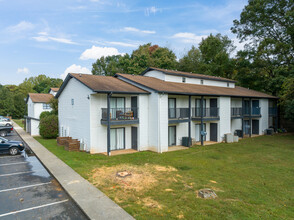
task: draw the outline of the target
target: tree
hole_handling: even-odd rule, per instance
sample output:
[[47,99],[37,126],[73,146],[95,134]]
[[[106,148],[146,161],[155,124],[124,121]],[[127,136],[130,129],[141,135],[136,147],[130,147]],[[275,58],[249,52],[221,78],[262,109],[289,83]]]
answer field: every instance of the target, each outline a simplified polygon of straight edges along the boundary
[[147,68],[151,66],[161,68],[170,69],[174,69],[177,67],[177,63],[176,56],[173,51],[165,47],[160,47],[157,45],[151,45],[151,43],[147,43],[149,44],[142,45],[136,50],[133,51],[131,55],[126,54],[122,57],[121,55],[113,56],[102,57],[92,64],[92,75],[113,75],[118,72],[122,73],[135,74],[139,74]]

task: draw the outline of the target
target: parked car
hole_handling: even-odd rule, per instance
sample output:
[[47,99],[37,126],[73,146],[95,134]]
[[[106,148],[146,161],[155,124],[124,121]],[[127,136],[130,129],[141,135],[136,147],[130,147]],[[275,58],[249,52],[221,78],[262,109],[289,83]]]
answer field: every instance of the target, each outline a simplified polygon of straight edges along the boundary
[[19,141],[8,140],[2,137],[0,137],[0,151],[8,152],[12,155],[17,155],[17,154],[25,149],[23,142]]
[[13,127],[11,126],[0,126],[0,136],[3,137],[7,136],[7,134],[12,132],[13,131]]
[[12,123],[9,118],[6,118],[2,116],[0,116],[0,126],[12,126]]

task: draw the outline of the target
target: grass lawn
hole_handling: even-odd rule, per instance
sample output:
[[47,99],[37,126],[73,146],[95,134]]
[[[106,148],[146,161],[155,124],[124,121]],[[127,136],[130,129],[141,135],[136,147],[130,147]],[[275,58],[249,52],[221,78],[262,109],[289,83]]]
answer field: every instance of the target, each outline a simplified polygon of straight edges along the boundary
[[24,129],[24,124],[22,123],[23,119],[13,119],[14,122]]
[[[238,143],[228,144],[217,144],[204,147],[196,146],[187,150],[170,152],[161,154],[150,152],[141,152],[133,154],[109,157],[102,155],[92,155],[81,152],[67,152],[57,145],[55,140],[47,140],[37,137],[37,140],[82,176],[91,182],[137,219],[293,219],[294,215],[294,135],[285,135],[263,136],[244,139]],[[217,200],[197,198],[197,191],[203,188],[213,188],[218,196]],[[122,179],[116,177],[116,171],[130,170],[133,175]]]

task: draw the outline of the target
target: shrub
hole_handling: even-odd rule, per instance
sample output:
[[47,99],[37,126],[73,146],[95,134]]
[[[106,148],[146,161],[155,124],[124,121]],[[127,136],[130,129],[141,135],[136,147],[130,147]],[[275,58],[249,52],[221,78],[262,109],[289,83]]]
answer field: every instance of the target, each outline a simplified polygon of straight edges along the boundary
[[48,138],[46,139],[52,138],[56,138],[58,135],[58,117],[59,116],[50,114],[40,119],[40,123],[39,127],[40,131],[40,135],[44,138]]
[[50,115],[54,115],[53,114],[52,112],[45,111],[41,113],[40,116],[40,120]]

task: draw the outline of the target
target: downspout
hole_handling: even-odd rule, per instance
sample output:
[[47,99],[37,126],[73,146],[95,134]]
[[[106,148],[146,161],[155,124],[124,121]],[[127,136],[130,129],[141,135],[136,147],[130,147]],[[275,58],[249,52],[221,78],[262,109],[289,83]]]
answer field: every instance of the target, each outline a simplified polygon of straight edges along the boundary
[[252,135],[252,98],[250,98],[249,101],[249,128],[250,126],[249,133],[249,137],[253,136]]
[[111,156],[110,145],[110,100],[112,93],[108,93],[107,96],[107,155],[110,156]]
[[162,153],[161,140],[160,138],[161,136],[160,119],[160,108],[161,110],[160,105],[161,96],[162,95],[158,94],[159,98],[158,99],[158,147],[159,153]]
[[201,132],[200,133],[201,143],[202,147],[204,145],[203,134],[203,100],[204,102],[203,98],[205,97],[201,96],[200,109],[201,123]]
[[242,123],[242,138],[244,138],[244,115],[245,111],[244,106],[244,98],[242,98],[242,114],[241,112],[242,116],[241,114],[242,119],[241,117]]
[[190,142],[193,142],[189,140],[191,140],[191,95],[189,95],[189,119],[188,126],[188,130],[189,144],[188,142],[189,147],[190,147],[192,143]]

